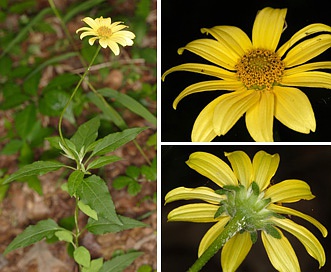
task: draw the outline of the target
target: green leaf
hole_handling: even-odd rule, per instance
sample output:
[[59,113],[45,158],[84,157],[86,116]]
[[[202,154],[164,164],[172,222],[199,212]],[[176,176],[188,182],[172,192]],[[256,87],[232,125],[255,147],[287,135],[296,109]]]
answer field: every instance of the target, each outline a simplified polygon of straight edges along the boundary
[[146,264],[143,265],[139,267],[137,272],[152,272],[153,270],[151,266]]
[[138,178],[140,175],[140,169],[138,167],[130,165],[131,166],[128,166],[125,172],[127,175],[128,176],[134,179],[138,179]]
[[124,131],[111,134],[98,141],[98,143],[93,150],[91,156],[103,155],[107,153],[111,152],[115,150],[119,147],[136,138],[137,135],[141,132],[147,128],[131,128],[124,130]]
[[17,153],[21,148],[23,144],[22,140],[15,139],[11,139],[4,147],[1,151],[0,154],[7,155],[11,155]]
[[55,232],[55,236],[61,241],[66,241],[64,242],[72,243],[73,241],[73,236],[72,232],[71,232],[67,230],[63,230]]
[[79,246],[79,247],[75,249],[73,255],[76,262],[81,265],[85,267],[89,267],[90,266],[91,258],[89,251],[84,247],[83,246]]
[[[57,90],[56,89],[45,92],[43,96],[39,101],[39,109],[42,114],[49,116],[60,116],[61,113],[70,97],[69,96],[66,92],[62,90]],[[66,111],[67,114],[72,114],[72,103],[71,103]]]
[[68,180],[68,194],[69,192],[70,196],[74,196],[75,195],[77,190],[81,184],[84,178],[84,174],[82,171],[78,170],[77,170],[73,172],[72,172],[69,177]]
[[6,184],[15,180],[18,180],[27,177],[46,174],[46,173],[57,170],[58,169],[65,166],[64,164],[58,162],[46,161],[37,161],[33,163],[28,165],[24,166],[4,180],[3,184]]
[[131,177],[125,176],[120,176],[116,178],[115,178],[112,183],[112,187],[119,190],[120,189],[121,189],[127,186],[133,181],[134,181]]
[[110,195],[108,188],[105,183],[99,176],[93,175],[83,180],[80,187],[77,190],[77,194],[84,203],[84,204],[88,205],[97,212],[99,218],[105,218],[112,222],[116,224],[122,225],[122,223],[118,217],[116,213],[114,204]]
[[42,186],[40,180],[39,181],[38,177],[34,176],[31,176],[27,178],[27,180],[28,186],[40,195],[42,196],[43,194]]
[[117,156],[103,156],[94,160],[88,165],[87,170],[92,169],[97,169],[109,164],[123,159]]
[[127,125],[124,120],[119,113],[104,100],[101,95],[99,96],[91,92],[87,94],[87,98],[101,110],[102,110],[103,114],[104,114],[103,117],[110,121],[114,122],[116,126],[123,130],[127,128]]
[[96,117],[86,122],[79,126],[79,127],[75,133],[71,138],[70,140],[74,143],[77,149],[77,151],[80,151],[82,147],[86,147],[85,148],[95,141],[98,135],[98,129],[100,125],[100,121],[98,117]]
[[45,8],[33,18],[27,26],[22,29],[8,45],[4,48],[0,58],[4,56],[6,54],[17,44],[24,39],[32,27],[40,21],[42,20],[45,15],[52,12],[52,9],[50,8]]
[[35,243],[42,240],[44,238],[53,236],[55,232],[62,230],[64,230],[60,227],[59,227],[55,221],[51,219],[50,219],[40,221],[35,225],[31,225],[28,227],[11,242],[8,246],[4,252],[4,255],[18,248],[25,247]]
[[132,252],[119,256],[115,257],[108,261],[104,263],[100,271],[98,272],[110,272],[108,271],[115,272],[123,272],[123,270],[129,266],[134,260],[143,254],[142,252]]
[[99,259],[92,260],[90,264],[90,267],[83,267],[82,272],[99,272],[99,271],[101,268],[103,264],[103,258],[97,258]]
[[29,78],[30,79],[24,81],[23,86],[24,92],[29,95],[32,96],[33,96],[37,95],[39,84],[41,77],[41,72],[37,73],[33,76]]
[[90,206],[85,204],[81,201],[78,201],[78,206],[81,211],[88,216],[94,219],[94,220],[98,220],[98,216],[96,211],[92,209],[91,208]]
[[134,228],[140,227],[144,227],[148,226],[144,223],[140,221],[127,217],[119,215],[118,215],[123,225],[119,225],[115,223],[104,218],[99,218],[99,220],[97,221],[90,218],[86,227],[88,231],[94,234],[99,235],[107,233],[114,233]]
[[137,195],[141,190],[142,186],[141,184],[134,180],[135,181],[130,182],[128,185],[128,193],[133,196]]
[[100,89],[98,92],[104,96],[107,97],[111,98],[118,102],[131,111],[142,117],[149,122],[155,126],[156,126],[157,122],[156,117],[147,109],[137,101],[133,98],[125,94],[109,88],[103,88],[105,89]]
[[143,165],[141,168],[141,172],[145,177],[148,181],[155,181],[157,177],[157,172],[155,168],[154,167],[150,167],[146,165]]
[[31,129],[35,123],[36,121],[36,109],[34,105],[30,105],[15,115],[15,127],[18,134],[21,138],[25,140],[29,136]]

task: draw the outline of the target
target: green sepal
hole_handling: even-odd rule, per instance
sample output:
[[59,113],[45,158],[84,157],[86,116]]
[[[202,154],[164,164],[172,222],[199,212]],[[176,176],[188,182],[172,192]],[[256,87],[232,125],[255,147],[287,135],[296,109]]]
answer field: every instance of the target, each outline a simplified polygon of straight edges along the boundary
[[264,226],[264,229],[267,233],[268,234],[272,236],[272,237],[277,239],[281,239],[281,235],[280,232],[272,225],[268,224]]
[[220,206],[214,215],[214,219],[215,219],[220,216],[222,216],[220,215],[226,211],[226,210],[225,206],[221,205],[223,206]]
[[257,232],[258,231],[251,231],[250,233],[250,237],[253,244],[256,243],[258,237]]
[[254,195],[258,196],[260,193],[260,189],[258,185],[254,180],[251,185],[252,190]]

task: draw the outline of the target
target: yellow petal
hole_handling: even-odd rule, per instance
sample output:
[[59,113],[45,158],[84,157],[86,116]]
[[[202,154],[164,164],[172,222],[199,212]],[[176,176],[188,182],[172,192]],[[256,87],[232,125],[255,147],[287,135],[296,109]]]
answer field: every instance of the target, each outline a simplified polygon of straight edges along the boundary
[[283,61],[284,61],[286,67],[289,67],[296,66],[305,62],[319,55],[329,48],[331,47],[331,35],[327,34],[322,34],[312,38],[304,41],[293,47],[286,55],[286,56]]
[[316,123],[314,113],[311,105],[309,100],[305,94],[296,88],[276,86],[274,87],[275,101],[275,117],[282,123],[293,130],[303,133],[310,133],[310,131],[315,131],[316,127]]
[[99,26],[97,22],[93,19],[91,17],[87,17],[81,20],[83,21],[87,24],[92,28],[94,29],[98,27]]
[[188,166],[196,171],[202,175],[208,178],[214,182],[221,187],[225,185],[238,185],[238,182],[234,174],[229,166],[224,161],[212,154],[204,152],[196,152],[191,154],[188,161],[186,162]]
[[203,64],[195,63],[185,63],[187,64],[182,64],[171,68],[166,71],[162,76],[162,80],[164,81],[165,77],[169,74],[173,72],[180,71],[185,71],[203,74],[220,78],[221,79],[226,79],[234,81],[238,80],[235,74],[235,73],[221,68],[214,65]]
[[176,221],[197,222],[215,222],[219,220],[220,219],[214,219],[214,216],[219,207],[220,206],[204,203],[200,203],[196,204],[189,204],[181,206],[169,212],[168,217],[168,221]]
[[221,195],[216,193],[211,189],[207,187],[189,188],[183,187],[179,187],[174,189],[167,193],[165,197],[165,204],[175,201],[180,200],[186,200],[197,199],[202,200],[208,202],[212,204],[219,204],[221,201],[226,199],[226,196]]
[[280,37],[282,33],[284,25],[287,9],[275,9],[268,7],[258,12],[253,26],[252,37],[253,45],[255,48],[259,48],[268,49],[272,51],[275,51],[279,42]]
[[258,93],[254,90],[246,90],[241,91],[237,91],[225,94],[221,96],[219,103],[215,106],[213,122],[214,128],[215,133],[220,136],[221,135],[225,135],[235,124],[243,115],[249,109],[255,105],[258,101],[259,97]]
[[297,238],[304,246],[309,254],[319,262],[319,268],[321,268],[325,263],[326,259],[324,250],[322,246],[316,237],[309,231],[304,227],[295,223],[292,221],[288,219],[283,219],[273,218],[272,221],[278,226],[289,232]]
[[319,69],[331,69],[331,61],[324,61],[322,62],[316,62],[303,64],[292,68],[286,69],[283,76],[287,76],[296,74],[300,73],[314,70]]
[[219,222],[218,222],[211,227],[206,233],[202,239],[199,246],[198,253],[199,258],[203,253],[211,244],[222,232],[224,228],[224,227],[228,222],[230,218],[230,216],[223,216],[225,217],[220,217],[218,218]]
[[246,257],[250,250],[252,246],[252,243],[251,238],[249,232],[245,231],[243,234],[238,233],[227,242],[224,246],[222,250],[221,256],[221,260],[222,268],[223,272],[231,272],[236,271],[236,270],[240,265]]
[[224,90],[229,90],[227,91],[235,90],[241,87],[242,83],[239,81],[219,80],[212,80],[210,81],[205,81],[196,83],[189,86],[182,91],[176,98],[173,103],[173,108],[176,109],[177,105],[181,99],[182,100],[185,97],[191,94],[207,91]]
[[229,52],[232,52],[233,57],[238,58],[238,59],[245,54],[248,50],[252,48],[252,44],[248,36],[240,29],[236,27],[232,26],[216,26],[208,29],[206,28],[201,29],[202,34],[203,33],[209,33],[221,43],[224,44]]
[[320,32],[331,32],[331,27],[327,25],[319,23],[314,23],[316,24],[311,24],[301,29],[297,32],[285,43],[281,46],[277,52],[280,56],[283,56],[288,49],[290,48],[300,40],[309,36],[310,35]]
[[189,43],[184,47],[177,50],[180,55],[185,49],[193,53],[198,55],[207,60],[220,66],[230,70],[235,70],[235,65],[237,64],[237,60],[231,56],[231,52],[224,47],[220,42],[210,39],[199,39],[193,41]]
[[250,108],[246,113],[246,125],[249,132],[251,136],[255,141],[268,142],[273,141],[273,127],[274,105],[274,94],[271,92],[256,92],[261,95],[259,102],[255,104],[255,106]]
[[271,202],[276,203],[274,202],[288,203],[295,202],[301,200],[301,199],[310,200],[314,198],[314,195],[312,195],[309,185],[305,182],[300,180],[294,179],[288,179],[271,186],[265,191],[265,198],[271,198]]
[[268,206],[268,210],[270,210],[276,213],[285,214],[290,215],[297,216],[306,220],[312,224],[319,229],[323,236],[324,237],[326,237],[328,233],[327,229],[318,221],[314,218],[310,216],[293,209],[286,207],[278,205],[272,204],[272,203]]
[[259,185],[260,191],[262,191],[269,186],[271,178],[272,178],[277,170],[279,164],[280,158],[278,154],[271,155],[263,151],[258,151],[260,152],[256,153],[253,159],[253,181],[254,181]]
[[221,99],[221,95],[208,104],[200,113],[195,121],[192,131],[191,136],[192,142],[209,142],[213,140],[217,135],[214,130],[213,123],[214,110],[216,105],[219,103],[217,102]]
[[291,75],[285,76],[282,79],[281,85],[292,86],[311,87],[331,89],[331,75],[330,73],[315,71],[310,71],[306,72],[303,72]]
[[285,272],[301,272],[297,257],[291,245],[286,237],[282,233],[279,229],[277,229],[281,235],[281,239],[275,238],[263,231],[261,233],[262,240],[267,253],[270,260],[272,264],[278,271]]
[[252,181],[253,174],[253,170],[252,163],[250,159],[246,153],[242,151],[233,151],[235,152],[225,153],[225,155],[229,160],[230,162],[235,175],[242,185],[243,185],[247,188],[249,187]]

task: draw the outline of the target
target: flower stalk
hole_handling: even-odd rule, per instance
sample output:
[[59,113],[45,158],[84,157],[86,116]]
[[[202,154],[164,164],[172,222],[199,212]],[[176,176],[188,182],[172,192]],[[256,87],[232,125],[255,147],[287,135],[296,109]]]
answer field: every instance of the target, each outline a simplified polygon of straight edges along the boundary
[[228,223],[224,228],[224,229],[221,233],[204,252],[195,262],[189,269],[188,272],[196,272],[200,271],[207,262],[224,246],[227,241],[231,239],[234,235],[243,230],[243,225],[245,225],[245,214],[241,212],[238,212]]

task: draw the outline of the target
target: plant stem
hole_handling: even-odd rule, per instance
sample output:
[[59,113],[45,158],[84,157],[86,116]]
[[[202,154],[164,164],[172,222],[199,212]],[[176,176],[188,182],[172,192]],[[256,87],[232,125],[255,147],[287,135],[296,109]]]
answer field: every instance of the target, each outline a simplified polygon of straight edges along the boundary
[[88,73],[90,68],[95,60],[101,48],[101,46],[99,46],[94,55],[89,65],[85,71],[83,75],[76,86],[71,96],[67,102],[64,108],[61,113],[59,120],[58,126],[59,134],[62,142],[66,147],[66,143],[64,140],[61,127],[62,127],[62,122],[64,114],[68,107],[70,103],[74,97],[78,89]]
[[225,243],[241,230],[244,224],[244,215],[240,213],[237,213],[228,223],[224,228],[224,229],[221,233],[211,244],[189,269],[188,272],[196,272],[200,271],[207,262],[223,247]]

